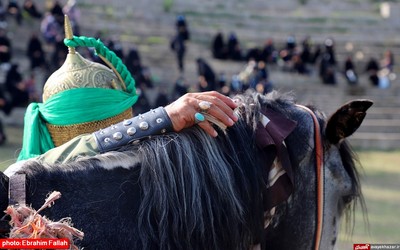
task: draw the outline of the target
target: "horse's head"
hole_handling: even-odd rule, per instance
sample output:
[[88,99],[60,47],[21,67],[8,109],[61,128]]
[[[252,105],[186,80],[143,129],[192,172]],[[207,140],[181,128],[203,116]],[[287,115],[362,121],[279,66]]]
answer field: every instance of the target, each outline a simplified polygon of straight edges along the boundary
[[268,103],[268,107],[277,111],[296,121],[298,125],[291,135],[287,138],[286,143],[294,167],[294,192],[287,202],[276,207],[274,216],[267,230],[267,249],[313,249],[319,246],[323,249],[330,249],[334,248],[337,238],[340,220],[346,209],[351,207],[358,200],[363,201],[356,166],[357,161],[345,138],[354,133],[361,124],[366,114],[365,112],[373,103],[368,100],[355,100],[344,105],[340,108],[328,119],[319,111],[292,104],[286,100],[277,99],[276,102]]

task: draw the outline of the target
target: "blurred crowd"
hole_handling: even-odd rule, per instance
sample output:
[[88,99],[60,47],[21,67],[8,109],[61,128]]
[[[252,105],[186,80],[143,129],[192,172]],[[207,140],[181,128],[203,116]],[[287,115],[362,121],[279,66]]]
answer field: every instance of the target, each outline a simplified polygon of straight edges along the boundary
[[[210,51],[211,57],[199,56],[195,59],[198,74],[196,91],[206,91],[215,90],[228,95],[251,89],[261,93],[268,93],[275,87],[269,76],[271,68],[281,70],[290,74],[298,74],[309,76],[317,74],[323,84],[335,85],[339,74],[343,76],[350,85],[358,85],[360,74],[366,74],[372,87],[388,88],[393,75],[394,57],[391,50],[386,50],[381,58],[370,58],[363,69],[354,63],[353,55],[349,54],[344,61],[338,62],[336,52],[335,42],[333,38],[327,38],[322,44],[314,43],[311,37],[306,36],[299,42],[294,35],[289,35],[284,43],[276,44],[272,38],[266,39],[265,43],[252,48],[244,48],[235,32],[229,32],[226,38],[223,31],[217,31],[214,37],[210,38]],[[68,15],[71,22],[74,35],[81,35],[80,27],[81,13],[76,0],[50,0],[40,9],[34,0],[17,1],[13,0],[5,1],[0,0],[0,74],[0,109],[5,115],[9,115],[15,107],[25,106],[33,101],[41,102],[41,92],[46,78],[63,64],[68,51],[63,42],[64,36],[64,14]],[[139,98],[134,110],[139,113],[158,106],[163,106],[192,90],[192,84],[188,84],[184,74],[186,67],[185,57],[191,38],[191,34],[188,21],[184,15],[178,14],[175,19],[174,28],[175,32],[169,44],[170,50],[176,59],[177,67],[179,74],[175,83],[171,83],[169,89],[157,89],[157,97],[151,101],[144,93],[155,86],[150,67],[143,65],[138,48],[132,43],[126,49],[117,36],[110,36],[99,31],[93,36],[98,38],[121,58],[135,79]],[[34,22],[38,23],[38,28],[30,30],[29,39],[26,43],[25,55],[29,63],[29,70],[22,72],[18,59],[14,60],[13,43],[8,34],[19,27]],[[225,72],[216,72],[211,63],[227,61],[226,60],[237,62],[243,65],[242,70],[236,74],[228,76]],[[91,48],[79,48],[79,52],[85,57],[99,63],[104,63]],[[4,143],[5,139],[0,120],[0,144]]]
[[[310,75],[316,72],[320,78],[322,83],[334,85],[338,82],[337,78],[338,74],[344,76],[349,85],[357,85],[360,74],[366,74],[372,86],[383,88],[389,87],[390,81],[394,76],[393,70],[394,64],[394,55],[390,49],[386,50],[381,59],[372,57],[368,61],[365,68],[358,68],[354,62],[353,55],[349,54],[340,66],[336,54],[335,42],[333,38],[328,38],[321,44],[315,44],[312,40],[310,36],[307,36],[299,43],[294,35],[289,35],[284,45],[280,47],[275,45],[273,39],[267,39],[264,45],[257,47],[246,49],[242,48],[240,41],[234,32],[231,32],[226,40],[223,33],[220,31],[215,34],[212,42],[211,49],[212,54],[215,59],[226,60],[242,61],[246,63],[256,71],[260,71],[260,61],[264,72],[264,67],[275,66],[286,72],[306,75]],[[257,78],[250,81],[257,81]]]

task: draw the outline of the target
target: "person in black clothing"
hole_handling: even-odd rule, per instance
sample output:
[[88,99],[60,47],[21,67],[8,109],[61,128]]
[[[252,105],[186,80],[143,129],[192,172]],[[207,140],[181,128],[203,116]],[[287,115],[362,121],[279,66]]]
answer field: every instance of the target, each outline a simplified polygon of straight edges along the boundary
[[173,100],[175,100],[189,92],[188,87],[186,83],[184,78],[183,77],[179,77],[175,83],[174,89],[171,98]]
[[12,54],[11,49],[12,51],[11,43],[10,39],[7,37],[6,32],[4,29],[0,29],[0,63],[8,63],[11,59]]
[[141,63],[141,59],[139,53],[139,52],[135,47],[131,47],[125,59],[125,64],[127,68],[133,76],[135,80],[141,73],[142,67]]
[[178,67],[179,70],[182,74],[184,71],[184,57],[186,50],[186,48],[184,36],[183,34],[178,33],[173,40],[171,44],[171,48],[174,52],[175,51],[177,57]]
[[7,20],[6,22],[7,16],[7,11],[5,6],[4,6],[2,1],[0,0],[0,24],[3,28],[7,26]]
[[201,92],[208,91],[216,90],[216,76],[213,70],[209,64],[202,58],[197,58],[196,60],[198,68],[199,84],[199,88]]
[[32,33],[31,37],[28,43],[27,50],[27,55],[30,61],[30,69],[33,70],[33,69],[41,67],[45,65],[45,55],[44,50],[43,50],[41,41],[39,39],[38,35],[36,32]]
[[357,84],[358,80],[358,78],[353,61],[351,56],[348,56],[345,61],[344,70],[344,74],[347,81],[350,85],[353,85]]
[[54,71],[62,66],[68,53],[68,50],[64,44],[63,40],[57,38],[54,45],[54,50],[51,59],[50,71]]
[[325,55],[327,55],[329,56],[328,61],[329,59],[328,63],[331,65],[336,65],[337,62],[336,59],[335,51],[334,42],[332,38],[328,38],[327,40],[326,38],[324,45],[325,43]]
[[309,74],[310,72],[308,68],[306,63],[303,60],[301,54],[296,54],[296,53],[292,56],[293,70],[295,72],[301,74]]
[[170,44],[171,50],[175,51],[177,57],[178,67],[180,72],[183,73],[184,71],[184,58],[186,50],[186,42],[191,39],[190,38],[190,32],[189,32],[187,23],[185,18],[182,14],[177,16],[176,25],[176,34]]
[[23,78],[21,74],[18,69],[18,64],[12,64],[10,69],[9,70],[6,75],[5,84],[6,91],[10,94],[12,101],[12,105],[13,107],[18,106],[23,106],[28,104],[29,98],[29,93],[23,81]]
[[275,48],[274,44],[273,39],[269,38],[265,43],[261,53],[262,62],[263,61],[268,64],[271,64],[276,63],[277,59],[278,52],[277,51]]
[[50,10],[51,14],[53,15],[58,24],[62,27],[64,26],[64,15],[63,8],[61,4],[58,0],[54,0],[52,8]]
[[228,39],[228,58],[232,59],[233,60],[238,61],[242,60],[242,54],[239,41],[235,33],[233,32],[231,32]]
[[375,58],[370,58],[366,66],[366,72],[368,73],[370,82],[373,86],[378,86],[379,84],[379,78],[378,73],[380,68],[378,62]]
[[41,19],[43,15],[42,13],[37,10],[36,5],[33,0],[25,0],[23,6],[24,11],[26,11],[30,16],[34,18]]
[[215,36],[213,40],[212,47],[212,53],[214,58],[219,59],[226,59],[227,55],[227,49],[222,32],[218,32]]
[[320,71],[320,76],[322,79],[323,83],[328,84],[336,84],[335,67],[337,65],[333,39],[329,38],[327,39],[326,39],[324,43],[325,47],[325,51],[321,54]]
[[334,67],[333,66],[330,62],[330,58],[328,54],[326,54],[326,53],[322,55],[320,63],[320,69],[319,73],[323,83],[328,84],[332,84],[332,85],[336,84],[336,80]]
[[12,105],[12,101],[10,96],[7,92],[6,94],[6,89],[1,86],[0,84],[0,110],[4,112],[4,114],[8,116],[11,112],[13,107]]
[[307,65],[308,64],[312,62],[312,54],[311,50],[312,42],[310,36],[306,36],[302,43],[302,50],[300,55],[301,59],[302,62]]
[[8,7],[7,5],[7,10],[8,14],[14,16],[16,21],[18,25],[21,25],[22,23],[22,16],[21,9],[17,1],[13,0],[9,0]]
[[186,20],[184,16],[182,15],[178,15],[177,17],[176,24],[177,34],[180,34],[183,40],[186,41],[190,40],[190,34]]
[[107,47],[112,51],[122,60],[124,60],[125,55],[124,54],[123,47],[120,41],[116,38],[112,38],[106,42]]

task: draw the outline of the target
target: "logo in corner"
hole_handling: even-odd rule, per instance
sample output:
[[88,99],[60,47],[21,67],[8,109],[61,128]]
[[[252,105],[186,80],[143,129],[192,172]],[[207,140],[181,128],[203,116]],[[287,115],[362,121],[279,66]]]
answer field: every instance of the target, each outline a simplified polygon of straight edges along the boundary
[[370,244],[353,244],[353,250],[370,250]]

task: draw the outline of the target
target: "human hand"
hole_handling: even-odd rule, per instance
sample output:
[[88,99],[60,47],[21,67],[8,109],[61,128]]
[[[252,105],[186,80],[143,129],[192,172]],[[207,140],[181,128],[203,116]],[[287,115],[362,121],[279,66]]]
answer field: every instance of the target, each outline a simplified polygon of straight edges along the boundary
[[[183,129],[196,125],[195,114],[201,111],[199,104],[202,101],[206,101],[212,104],[207,113],[227,126],[231,126],[239,119],[233,111],[238,105],[230,98],[222,94],[215,91],[208,91],[210,92],[187,93],[172,103],[166,106],[165,109],[171,120],[175,131],[178,132]],[[218,135],[216,131],[210,123],[207,120],[196,123],[210,135],[214,137]]]

